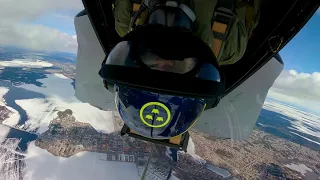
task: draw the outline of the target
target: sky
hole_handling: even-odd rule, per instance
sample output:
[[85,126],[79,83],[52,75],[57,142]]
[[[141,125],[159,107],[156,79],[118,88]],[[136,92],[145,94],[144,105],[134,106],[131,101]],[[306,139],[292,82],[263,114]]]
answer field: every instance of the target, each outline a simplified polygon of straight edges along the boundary
[[84,9],[81,0],[25,0],[27,1],[19,0],[0,0],[0,45],[14,46],[36,50],[53,51],[59,51],[75,53],[77,52],[77,44],[76,35],[74,27],[74,18],[77,13]]
[[299,72],[312,73],[320,70],[320,63],[319,59],[320,55],[320,11],[319,9],[316,13],[296,36],[281,50],[280,54],[283,59],[285,63],[285,69],[289,70],[294,69]]
[[269,92],[268,97],[269,98],[276,100],[308,110],[317,114],[320,114],[320,40],[320,9],[314,15],[298,34],[279,52],[284,62],[284,69],[273,85]]
[[[77,53],[77,39],[74,27],[74,18],[77,13],[84,9],[81,0],[29,0],[25,1],[21,0],[0,0],[0,45],[6,45],[32,49],[36,50],[69,52],[72,53]],[[318,60],[320,56],[320,36],[318,32],[320,32],[320,11],[319,9],[302,30],[281,50],[280,54],[285,63],[284,70],[269,91],[268,98],[273,99],[320,114],[320,61]]]

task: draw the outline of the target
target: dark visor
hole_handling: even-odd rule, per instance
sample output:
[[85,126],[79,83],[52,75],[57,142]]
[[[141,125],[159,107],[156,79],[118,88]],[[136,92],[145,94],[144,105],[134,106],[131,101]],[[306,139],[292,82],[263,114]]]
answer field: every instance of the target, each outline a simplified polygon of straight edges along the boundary
[[220,96],[224,89],[217,63],[215,58],[210,48],[200,39],[194,36],[191,32],[178,31],[174,28],[165,28],[160,25],[151,25],[151,27],[141,27],[125,36],[122,42],[118,43],[113,49],[109,55],[100,72],[101,77],[105,79],[108,83],[129,85],[138,88],[186,96],[193,96],[207,98]]

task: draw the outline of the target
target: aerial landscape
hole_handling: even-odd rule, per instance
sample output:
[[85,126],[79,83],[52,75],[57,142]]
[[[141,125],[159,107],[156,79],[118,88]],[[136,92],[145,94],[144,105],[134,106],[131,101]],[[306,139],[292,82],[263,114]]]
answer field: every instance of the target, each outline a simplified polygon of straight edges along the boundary
[[[192,130],[187,153],[179,152],[178,162],[174,162],[167,154],[171,152],[168,148],[152,144],[126,136],[121,137],[119,132],[123,123],[117,111],[104,111],[81,102],[74,97],[75,57],[71,59],[65,59],[52,55],[28,52],[18,53],[1,54],[0,67],[1,84],[0,119],[0,159],[10,163],[0,165],[0,179],[37,179],[41,180],[46,178],[71,179],[89,179],[93,174],[97,180],[107,176],[111,179],[139,179],[143,176],[147,179],[166,179],[171,171],[171,179],[270,179],[274,178],[283,179],[320,179],[320,159],[319,122],[320,116],[271,99],[266,101],[255,128],[248,140],[244,141],[235,141],[215,138]],[[7,173],[13,169],[15,173]]]
[[[286,1],[264,0],[213,1],[209,0],[62,0],[0,0],[0,180],[320,180],[320,15],[319,1],[310,0],[290,0]],[[183,150],[151,142],[173,143],[175,147],[182,144]]]

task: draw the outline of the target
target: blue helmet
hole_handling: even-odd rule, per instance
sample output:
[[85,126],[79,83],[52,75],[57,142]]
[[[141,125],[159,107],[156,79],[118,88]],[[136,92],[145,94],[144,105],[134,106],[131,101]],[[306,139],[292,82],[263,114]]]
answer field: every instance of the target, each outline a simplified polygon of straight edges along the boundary
[[[108,89],[115,92],[116,105],[119,112],[126,125],[133,131],[138,134],[148,138],[167,139],[184,133],[192,126],[203,111],[207,108],[212,108],[219,99],[224,90],[223,79],[216,59],[210,47],[199,38],[192,33],[192,28],[196,18],[192,10],[185,5],[170,1],[166,1],[146,0],[134,17],[131,23],[130,28],[131,32],[124,36],[121,40],[111,51],[103,63],[99,73]],[[144,25],[137,26],[136,22],[140,14],[148,9],[148,16]]]
[[193,98],[152,92],[126,86],[120,85],[116,87],[116,105],[120,115],[128,127],[136,133],[146,137],[160,139],[164,139],[176,136],[184,133],[194,124],[206,106],[205,100],[201,98]]
[[192,126],[203,111],[207,108],[212,108],[213,104],[217,102],[224,91],[224,85],[217,61],[211,50],[202,40],[195,36],[190,32],[158,25],[150,25],[140,27],[126,35],[112,50],[104,62],[99,73],[104,80],[106,86],[110,91],[114,90],[116,101],[116,106],[122,118],[127,126],[136,133],[145,137],[160,139],[167,139],[184,133]]

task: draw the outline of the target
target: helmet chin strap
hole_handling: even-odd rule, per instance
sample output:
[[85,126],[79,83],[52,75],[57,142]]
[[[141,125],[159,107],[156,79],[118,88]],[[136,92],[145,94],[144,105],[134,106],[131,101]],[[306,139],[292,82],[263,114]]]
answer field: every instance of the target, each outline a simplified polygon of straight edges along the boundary
[[196,19],[195,13],[186,5],[184,4],[180,4],[176,1],[170,0],[169,1],[163,0],[145,0],[143,4],[140,7],[140,8],[135,14],[131,23],[131,30],[133,30],[136,26],[137,19],[139,18],[144,11],[148,10],[148,16],[146,22],[143,24],[159,24],[164,25],[170,27],[179,27],[187,29],[191,29],[192,25],[192,24]]

